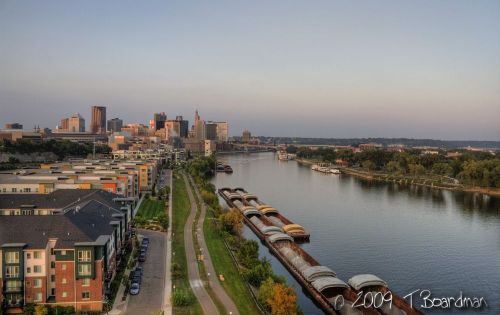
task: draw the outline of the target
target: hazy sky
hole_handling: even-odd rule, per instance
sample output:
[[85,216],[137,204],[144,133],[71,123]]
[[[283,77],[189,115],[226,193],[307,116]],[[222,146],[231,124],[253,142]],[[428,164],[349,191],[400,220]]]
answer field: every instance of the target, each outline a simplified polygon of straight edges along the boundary
[[195,107],[206,120],[229,120],[231,134],[240,134],[243,127],[259,135],[327,137],[403,137],[457,139],[500,140],[500,1],[436,1],[351,1],[174,1],[28,1],[0,0],[0,124],[16,120],[31,128],[34,123],[53,128],[63,116],[79,111],[90,123],[90,105],[95,104],[108,106],[108,118],[119,117],[128,122],[147,122],[155,111],[165,111],[169,117],[184,114],[192,123]]

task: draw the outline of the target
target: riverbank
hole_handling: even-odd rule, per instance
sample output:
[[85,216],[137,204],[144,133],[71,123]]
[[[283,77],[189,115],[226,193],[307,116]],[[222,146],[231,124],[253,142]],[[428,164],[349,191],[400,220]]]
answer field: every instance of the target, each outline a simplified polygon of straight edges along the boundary
[[[500,189],[487,187],[478,187],[466,186],[459,184],[455,184],[443,182],[442,178],[422,176],[415,177],[402,175],[384,173],[380,172],[371,172],[357,168],[347,167],[336,167],[342,172],[340,173],[357,177],[362,179],[396,183],[407,185],[414,185],[438,189],[444,189],[454,191],[474,193],[478,193],[496,197],[500,197]],[[311,165],[322,162],[318,161],[304,159],[296,159],[296,162],[307,165]]]

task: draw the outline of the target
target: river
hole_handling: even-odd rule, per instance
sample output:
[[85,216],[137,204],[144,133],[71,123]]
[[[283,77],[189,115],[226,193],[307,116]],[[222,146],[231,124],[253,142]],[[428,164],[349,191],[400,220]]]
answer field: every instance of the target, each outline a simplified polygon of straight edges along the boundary
[[[461,291],[467,297],[483,297],[488,305],[481,310],[469,309],[421,309],[427,314],[500,314],[500,199],[476,194],[445,191],[416,186],[402,186],[395,184],[370,182],[346,175],[327,175],[312,171],[309,166],[301,165],[294,161],[279,161],[274,153],[259,153],[255,154],[219,155],[218,160],[231,165],[234,170],[233,174],[218,173],[214,180],[216,187],[242,187],[277,209],[292,221],[305,227],[311,234],[310,243],[300,245],[318,261],[334,270],[339,278],[345,281],[356,274],[372,273],[385,280],[393,291],[402,297],[418,289],[429,289],[434,297],[458,297]],[[273,255],[261,243],[260,254],[270,259],[276,272],[287,277],[288,283],[296,287],[298,295],[298,301],[305,314],[322,314],[321,310],[302,292],[301,287]],[[245,237],[258,240],[251,230],[245,228]],[[424,302],[420,299],[416,299],[417,306]]]

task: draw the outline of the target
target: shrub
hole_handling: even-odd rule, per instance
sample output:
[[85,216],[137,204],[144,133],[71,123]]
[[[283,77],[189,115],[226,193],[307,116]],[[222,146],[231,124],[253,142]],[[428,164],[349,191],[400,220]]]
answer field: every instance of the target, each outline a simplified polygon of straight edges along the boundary
[[172,298],[174,306],[186,306],[190,305],[193,301],[193,297],[192,297],[191,293],[186,290],[182,289],[176,289],[173,294]]

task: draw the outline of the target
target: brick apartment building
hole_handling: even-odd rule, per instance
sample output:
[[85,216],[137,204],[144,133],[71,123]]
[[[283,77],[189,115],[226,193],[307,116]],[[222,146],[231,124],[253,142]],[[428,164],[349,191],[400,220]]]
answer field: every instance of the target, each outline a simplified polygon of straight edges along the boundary
[[103,191],[68,190],[48,195],[2,195],[0,206],[5,209],[6,205],[17,210],[0,218],[0,304],[9,311],[19,310],[25,305],[31,303],[67,306],[73,306],[76,311],[101,311],[107,287],[115,273],[116,267],[128,242],[131,216],[131,206],[117,201],[116,195]]

